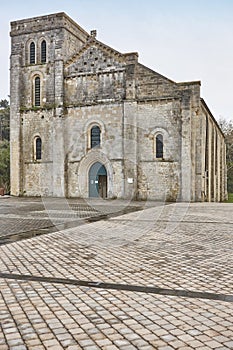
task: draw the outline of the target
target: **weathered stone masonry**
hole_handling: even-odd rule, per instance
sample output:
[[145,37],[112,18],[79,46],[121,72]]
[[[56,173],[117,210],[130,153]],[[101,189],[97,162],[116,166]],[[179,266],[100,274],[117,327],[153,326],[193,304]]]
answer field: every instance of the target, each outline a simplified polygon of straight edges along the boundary
[[[90,35],[64,13],[50,15],[11,22],[11,195],[39,196],[78,197],[98,196],[105,198],[124,198],[193,201],[223,201],[226,197],[226,170],[224,137],[204,100],[200,96],[200,82],[177,83],[138,63],[138,53],[123,54],[96,40],[95,30]],[[92,173],[97,165],[98,173]]]

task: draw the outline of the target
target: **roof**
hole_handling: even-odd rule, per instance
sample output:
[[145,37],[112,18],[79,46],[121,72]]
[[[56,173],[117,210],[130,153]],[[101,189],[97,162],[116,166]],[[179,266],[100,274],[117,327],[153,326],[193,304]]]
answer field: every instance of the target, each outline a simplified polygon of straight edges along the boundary
[[206,110],[207,112],[211,117],[216,126],[219,130],[225,139],[225,136],[223,132],[215,118],[210,110],[208,106],[203,98],[200,99],[202,105]]

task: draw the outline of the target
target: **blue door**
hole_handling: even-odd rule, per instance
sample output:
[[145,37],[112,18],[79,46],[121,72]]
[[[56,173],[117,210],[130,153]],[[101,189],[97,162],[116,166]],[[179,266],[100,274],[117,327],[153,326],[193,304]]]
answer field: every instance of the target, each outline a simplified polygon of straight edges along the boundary
[[89,171],[89,197],[96,197],[107,198],[107,172],[105,166],[99,162],[95,162],[91,167]]

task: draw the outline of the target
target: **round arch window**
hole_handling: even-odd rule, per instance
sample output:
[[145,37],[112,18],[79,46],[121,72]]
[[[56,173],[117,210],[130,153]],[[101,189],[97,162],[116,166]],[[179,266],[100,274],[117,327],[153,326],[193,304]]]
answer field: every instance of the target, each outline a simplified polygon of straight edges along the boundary
[[91,136],[91,148],[100,147],[101,139],[101,131],[99,127],[99,126],[96,125],[91,128],[90,138]]

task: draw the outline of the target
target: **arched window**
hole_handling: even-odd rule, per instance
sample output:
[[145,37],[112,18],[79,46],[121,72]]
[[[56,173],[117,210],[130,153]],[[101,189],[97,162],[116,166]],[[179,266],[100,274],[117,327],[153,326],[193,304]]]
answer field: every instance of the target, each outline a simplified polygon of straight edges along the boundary
[[30,64],[35,64],[35,43],[33,42],[31,42],[30,47]]
[[163,158],[163,136],[162,134],[158,134],[156,137],[156,158]]
[[47,49],[46,42],[44,39],[41,44],[41,63],[45,63],[47,58]]
[[37,160],[41,160],[42,154],[42,141],[40,137],[36,137],[35,140],[35,150],[34,155],[35,153],[35,159]]
[[35,106],[40,106],[40,97],[41,93],[40,88],[40,78],[38,77],[35,78],[34,94],[34,98]]
[[101,138],[101,131],[99,127],[97,126],[93,126],[91,130],[91,148],[98,147],[100,146]]

